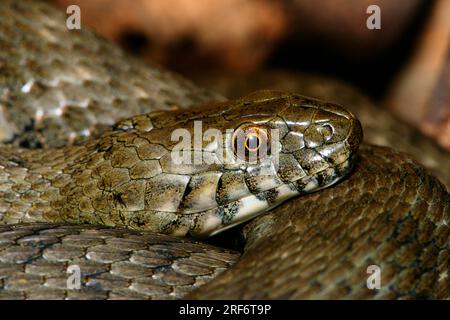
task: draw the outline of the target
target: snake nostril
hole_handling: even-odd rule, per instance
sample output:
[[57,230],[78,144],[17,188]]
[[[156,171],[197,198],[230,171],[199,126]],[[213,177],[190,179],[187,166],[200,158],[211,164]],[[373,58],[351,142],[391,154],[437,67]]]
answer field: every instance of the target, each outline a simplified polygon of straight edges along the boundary
[[325,124],[323,124],[320,128],[320,130],[325,141],[327,141],[331,139],[333,135],[334,131],[334,129],[332,125],[327,123]]
[[310,148],[314,148],[319,146],[331,139],[334,129],[328,122],[324,124],[314,124],[310,126],[305,130],[304,135],[304,140],[306,147]]

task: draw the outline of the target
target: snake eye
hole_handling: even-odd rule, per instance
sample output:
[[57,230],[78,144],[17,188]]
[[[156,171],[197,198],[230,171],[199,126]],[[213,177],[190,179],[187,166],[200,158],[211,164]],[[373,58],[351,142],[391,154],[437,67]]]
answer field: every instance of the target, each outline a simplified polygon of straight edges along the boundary
[[233,144],[234,152],[238,157],[242,159],[250,162],[263,159],[267,155],[270,150],[269,140],[269,136],[266,130],[263,128],[252,125],[249,125],[241,127],[234,132],[233,139]]

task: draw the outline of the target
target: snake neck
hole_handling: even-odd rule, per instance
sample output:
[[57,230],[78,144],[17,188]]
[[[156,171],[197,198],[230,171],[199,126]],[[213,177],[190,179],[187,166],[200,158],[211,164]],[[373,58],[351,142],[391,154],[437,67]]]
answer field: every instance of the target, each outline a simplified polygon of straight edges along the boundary
[[73,178],[73,164],[80,160],[86,153],[86,146],[72,146],[60,149],[51,149],[31,150],[16,148],[12,146],[2,146],[0,154],[0,224],[8,224],[38,222],[56,222],[63,221],[62,217],[57,213],[58,204],[63,198],[60,194]]

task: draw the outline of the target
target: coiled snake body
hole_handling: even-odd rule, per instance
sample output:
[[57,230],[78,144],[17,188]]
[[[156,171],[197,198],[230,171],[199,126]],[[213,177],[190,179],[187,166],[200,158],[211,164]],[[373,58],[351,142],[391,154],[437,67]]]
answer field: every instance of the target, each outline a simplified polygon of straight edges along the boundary
[[[387,148],[364,146],[356,153],[362,137],[361,125],[352,114],[337,105],[278,91],[261,91],[238,100],[204,104],[210,100],[222,100],[169,73],[144,66],[86,31],[67,31],[60,13],[43,3],[3,1],[1,5],[0,40],[0,81],[2,138],[6,144],[0,148],[0,298],[179,298],[187,295],[193,298],[401,298],[409,297],[449,298],[449,195],[441,184],[407,156]],[[193,138],[196,125],[201,122],[203,132],[213,128],[224,135],[229,128],[271,146],[267,157],[251,163],[237,154],[234,134],[223,143],[213,139],[204,139],[190,150],[211,161],[191,164],[175,163],[172,156],[177,143],[170,135],[181,127]],[[261,214],[289,199],[285,204],[250,222],[244,229],[246,244],[243,254],[171,235],[203,237]],[[367,287],[367,267],[377,265],[382,272],[381,289],[372,290]],[[67,269],[74,265],[81,271],[81,288],[68,288]],[[342,179],[337,185],[312,194],[293,197],[327,187]],[[232,155],[227,163],[218,158],[221,153]],[[276,129],[279,139],[268,132]]]

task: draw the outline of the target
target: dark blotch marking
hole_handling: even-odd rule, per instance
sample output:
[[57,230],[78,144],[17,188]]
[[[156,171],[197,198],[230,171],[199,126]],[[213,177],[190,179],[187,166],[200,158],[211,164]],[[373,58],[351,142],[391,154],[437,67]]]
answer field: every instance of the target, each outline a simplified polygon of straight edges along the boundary
[[311,181],[312,177],[308,176],[307,179],[300,179],[296,181],[293,182],[294,187],[295,187],[300,194],[301,195],[306,193],[304,190],[305,186]]
[[244,177],[244,181],[247,186],[247,187],[252,194],[257,195],[260,191],[258,188],[258,184],[257,179],[260,172],[259,167],[258,170],[253,171],[253,174],[251,175],[247,172],[245,172]]
[[8,160],[8,161],[12,162],[16,164],[20,167],[26,167],[26,162],[22,159],[18,157],[13,155],[14,156],[9,157]]
[[192,185],[192,179],[191,177],[186,186],[182,197],[182,201],[180,202],[179,209],[185,209],[184,203],[188,202],[184,200],[187,198],[194,188]]
[[224,205],[227,201],[227,197],[228,198],[224,192],[223,187],[223,183],[222,178],[223,180],[223,176],[222,174],[218,181],[216,192],[215,199],[218,205],[220,206]]
[[326,176],[324,172],[325,171],[320,171],[322,172],[317,173],[317,178],[318,184],[319,186],[323,186],[324,185],[324,181],[326,181]]
[[119,205],[123,208],[127,207],[122,197],[122,193],[120,192],[116,192],[114,193],[113,194],[113,201],[115,206]]
[[266,200],[269,205],[269,206],[273,204],[278,196],[279,195],[279,191],[275,189],[272,189],[262,192],[255,197],[260,200]]
[[238,212],[240,207],[239,202],[234,202],[227,205],[219,207],[218,214],[221,218],[223,224],[228,224],[237,213]]

